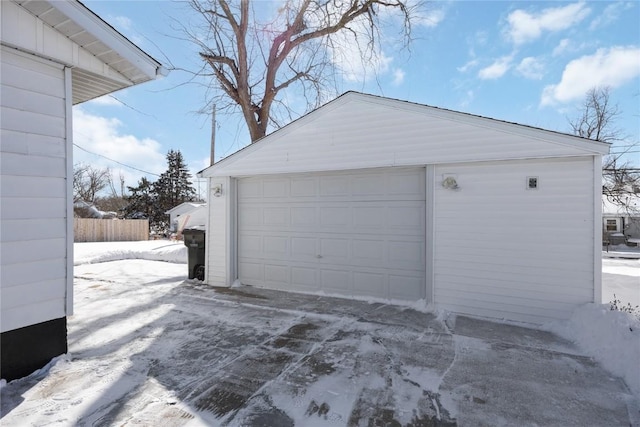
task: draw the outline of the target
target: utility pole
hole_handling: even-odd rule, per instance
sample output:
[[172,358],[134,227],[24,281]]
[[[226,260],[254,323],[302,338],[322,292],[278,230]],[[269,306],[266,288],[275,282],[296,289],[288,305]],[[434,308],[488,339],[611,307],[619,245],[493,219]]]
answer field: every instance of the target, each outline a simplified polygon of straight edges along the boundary
[[210,165],[213,165],[215,162],[215,137],[216,117],[215,118],[216,111],[216,106],[217,105],[213,104],[212,109],[212,119],[211,140],[211,146],[210,161]]

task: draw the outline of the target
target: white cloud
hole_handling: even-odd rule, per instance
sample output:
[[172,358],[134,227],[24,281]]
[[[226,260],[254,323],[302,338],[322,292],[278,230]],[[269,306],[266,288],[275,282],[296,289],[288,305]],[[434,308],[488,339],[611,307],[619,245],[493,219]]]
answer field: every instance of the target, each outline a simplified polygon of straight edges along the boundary
[[604,27],[612,23],[618,19],[623,12],[623,11],[633,7],[633,4],[630,2],[617,2],[609,5],[592,21],[589,27],[590,30],[594,30],[599,28]]
[[623,47],[615,47],[598,49],[595,54],[581,57],[570,62],[565,67],[561,80],[558,84],[549,85],[544,88],[541,100],[541,105],[549,105],[568,102],[582,98],[589,89],[599,86],[609,86],[613,88],[619,87],[640,76],[640,47],[633,46]]
[[539,80],[543,77],[544,73],[544,65],[539,59],[532,57],[525,57],[516,68],[517,72],[523,76],[528,79],[535,80]]
[[460,73],[465,73],[471,69],[476,67],[478,65],[479,61],[475,59],[468,61],[467,63],[460,67],[457,67],[457,71],[462,72]]
[[122,104],[114,97],[110,95],[105,95],[100,97],[92,99],[93,100],[88,101],[88,103],[96,105],[105,106],[121,106]]
[[[349,82],[366,82],[368,76],[372,76],[385,73],[389,70],[392,58],[387,56],[383,51],[374,46],[361,46],[354,37],[352,32],[344,31],[333,35],[334,43],[327,47],[332,62],[342,73],[343,78]],[[366,23],[363,19],[351,25],[358,34],[366,34]]]
[[498,59],[491,65],[482,69],[478,73],[478,78],[485,80],[492,79],[496,79],[501,77],[511,68],[512,58],[513,60],[512,54],[508,56],[504,56]]
[[508,38],[517,45],[532,41],[540,37],[544,31],[555,32],[560,31],[571,27],[580,22],[590,14],[591,10],[583,1],[565,6],[545,9],[541,12],[537,14],[532,13],[522,10],[516,10],[510,13],[507,18],[508,25],[505,31]]
[[[121,171],[128,186],[135,186],[139,180],[145,173],[131,169],[96,155],[104,156],[129,166],[156,174],[163,172],[166,168],[165,154],[159,142],[150,138],[139,138],[133,135],[124,134],[121,130],[122,124],[118,119],[97,116],[86,112],[79,107],[75,107],[73,111],[73,131],[74,143],[85,150],[74,148],[74,163],[87,163],[100,168],[110,168],[116,178]],[[156,179],[151,175],[150,179]]]
[[552,53],[552,56],[557,57],[555,56],[559,56],[568,50],[570,46],[571,42],[569,39],[562,39],[559,43],[554,49]]
[[394,76],[392,83],[393,86],[398,86],[402,84],[404,82],[405,72],[401,69],[396,68],[393,72],[393,78]]
[[437,9],[435,10],[431,10],[427,12],[423,15],[418,16],[416,19],[416,24],[429,28],[435,28],[444,20],[445,16],[445,11],[442,9]]
[[475,95],[473,91],[474,90],[469,90],[465,93],[465,97],[461,100],[460,105],[461,108],[463,109],[469,106],[474,99]]
[[109,21],[114,23],[115,25],[116,26],[122,30],[128,30],[132,28],[132,23],[131,19],[125,16],[117,16],[113,17],[109,16]]

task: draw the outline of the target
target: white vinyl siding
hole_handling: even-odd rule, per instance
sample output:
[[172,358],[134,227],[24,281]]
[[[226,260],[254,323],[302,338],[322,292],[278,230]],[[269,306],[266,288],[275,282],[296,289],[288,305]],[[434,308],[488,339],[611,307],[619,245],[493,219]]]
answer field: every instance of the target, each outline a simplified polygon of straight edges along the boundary
[[63,67],[50,61],[46,61],[2,47],[2,79],[0,97],[1,119],[1,204],[0,208],[1,228],[1,322],[2,332],[65,316],[67,276],[67,225],[66,148],[65,84]]
[[[435,178],[434,297],[438,307],[459,313],[508,319],[540,324],[553,319],[567,319],[577,305],[593,301],[594,295],[593,175],[592,158],[587,158],[510,161],[436,166]],[[443,176],[455,176],[460,190],[448,190],[441,186]],[[538,177],[538,189],[527,190],[527,179],[530,175]]]
[[577,138],[550,132],[425,106],[355,94],[347,94],[340,98],[222,161],[209,172],[219,176],[235,176],[404,166],[544,157],[558,157],[584,155],[584,150],[593,149],[590,142],[584,141],[583,148],[576,148]]
[[425,181],[424,168],[399,168],[317,174],[281,175],[238,179],[238,267],[239,279],[243,284],[306,292],[319,292],[392,300],[417,300],[425,298]]
[[[234,279],[231,272],[232,268],[231,262],[230,239],[234,222],[231,217],[230,212],[233,202],[233,190],[231,187],[231,179],[218,178],[209,183],[209,198],[208,196],[209,216],[206,231],[206,256],[205,271],[207,283],[214,286],[230,286]],[[211,190],[216,185],[222,185],[222,197],[214,197]]]

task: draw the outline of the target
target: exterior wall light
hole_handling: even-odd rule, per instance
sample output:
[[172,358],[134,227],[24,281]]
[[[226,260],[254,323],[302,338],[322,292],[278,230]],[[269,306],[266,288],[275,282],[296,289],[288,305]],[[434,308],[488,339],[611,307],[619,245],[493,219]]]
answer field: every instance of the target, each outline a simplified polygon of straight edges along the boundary
[[222,195],[222,184],[218,184],[212,187],[212,193],[214,197],[221,197]]
[[457,190],[460,188],[454,176],[446,176],[442,182],[442,187],[449,190]]

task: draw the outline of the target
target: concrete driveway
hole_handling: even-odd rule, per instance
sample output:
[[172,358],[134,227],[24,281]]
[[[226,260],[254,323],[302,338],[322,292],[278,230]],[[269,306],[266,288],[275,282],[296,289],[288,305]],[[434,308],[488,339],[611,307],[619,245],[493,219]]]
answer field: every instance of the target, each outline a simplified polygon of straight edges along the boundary
[[[623,382],[609,374],[571,344],[549,333],[463,317],[440,320],[431,315],[394,306],[247,288],[217,289],[162,274],[155,277],[149,273],[109,279],[108,271],[118,270],[117,262],[84,266],[76,269],[76,314],[69,321],[70,353],[45,372],[10,383],[2,389],[2,425],[138,425],[325,426],[629,426],[638,421],[638,407]],[[140,271],[160,263],[140,260]]]

